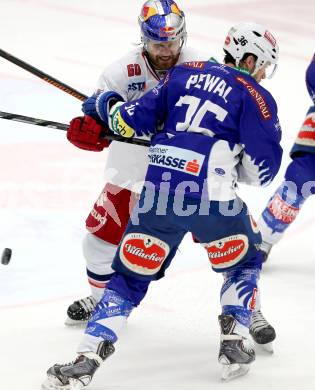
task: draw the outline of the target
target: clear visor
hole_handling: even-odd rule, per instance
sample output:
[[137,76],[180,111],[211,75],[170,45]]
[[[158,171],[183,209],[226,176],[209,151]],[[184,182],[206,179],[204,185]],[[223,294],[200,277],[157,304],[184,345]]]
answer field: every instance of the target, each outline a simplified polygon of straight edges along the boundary
[[270,64],[267,69],[266,76],[269,79],[271,79],[274,75],[277,69],[277,64]]
[[273,64],[269,61],[266,61],[263,66],[262,66],[256,70],[255,74],[261,73],[259,74],[263,75],[263,78],[271,79],[274,75],[276,72],[277,68],[277,64]]

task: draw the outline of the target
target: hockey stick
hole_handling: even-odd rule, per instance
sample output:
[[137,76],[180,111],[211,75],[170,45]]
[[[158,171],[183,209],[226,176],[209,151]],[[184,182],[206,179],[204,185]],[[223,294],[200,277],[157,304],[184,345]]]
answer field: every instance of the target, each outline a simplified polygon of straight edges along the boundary
[[[82,101],[86,100],[87,96],[78,91],[66,84],[49,75],[29,64],[1,49],[0,50],[0,56],[38,77],[52,85],[73,96]],[[0,118],[4,119],[13,120],[36,125],[41,126],[53,128],[61,130],[67,131],[68,125],[60,123],[34,118],[23,116],[21,115],[8,113],[0,111]],[[147,146],[151,145],[149,141],[132,138],[128,139],[111,134],[106,134],[104,138],[137,145]]]
[[[46,120],[16,114],[0,111],[0,118],[3,119],[11,120],[25,123],[30,124],[56,129],[66,131],[68,130],[69,125],[63,123]],[[116,141],[144,146],[150,146],[150,141],[134,138],[126,138],[118,136],[114,134],[110,134],[106,133],[103,138],[106,139]]]
[[45,81],[50,84],[73,96],[82,101],[86,100],[87,96],[76,90],[68,85],[49,75],[29,64],[12,55],[4,50],[0,49],[0,56],[29,72]]

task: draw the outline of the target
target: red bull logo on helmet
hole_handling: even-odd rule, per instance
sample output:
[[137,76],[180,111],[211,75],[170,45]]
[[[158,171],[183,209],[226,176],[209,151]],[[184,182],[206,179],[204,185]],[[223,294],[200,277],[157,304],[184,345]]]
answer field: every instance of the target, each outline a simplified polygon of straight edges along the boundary
[[164,37],[168,38],[171,37],[175,37],[176,35],[176,29],[173,27],[161,27],[160,30],[160,34],[159,32],[160,37]]

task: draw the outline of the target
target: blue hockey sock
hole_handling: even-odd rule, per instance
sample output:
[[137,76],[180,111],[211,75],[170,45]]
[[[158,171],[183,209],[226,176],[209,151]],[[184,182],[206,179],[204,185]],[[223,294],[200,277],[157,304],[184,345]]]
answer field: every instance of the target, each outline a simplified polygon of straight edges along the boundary
[[116,342],[120,331],[124,326],[127,319],[133,308],[131,302],[120,296],[117,292],[110,290],[105,290],[103,297],[97,305],[90,320],[86,328],[85,333],[94,337],[100,338],[111,341],[112,343]]
[[238,322],[240,324],[247,328],[249,328],[252,312],[255,306],[255,302],[257,291],[257,281],[259,277],[260,269],[258,268],[237,268],[234,270],[224,273],[224,282],[221,291],[221,298],[222,314],[231,314]]

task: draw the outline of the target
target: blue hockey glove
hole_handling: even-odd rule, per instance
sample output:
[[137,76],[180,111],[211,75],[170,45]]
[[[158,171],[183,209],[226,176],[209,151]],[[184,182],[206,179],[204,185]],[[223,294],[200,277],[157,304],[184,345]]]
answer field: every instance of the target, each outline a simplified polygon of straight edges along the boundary
[[110,108],[118,101],[123,101],[123,98],[117,93],[113,91],[109,91],[107,92],[103,92],[96,94],[94,94],[85,101],[82,106],[82,110],[84,114],[90,116],[99,122],[103,122],[108,126],[108,116]]

